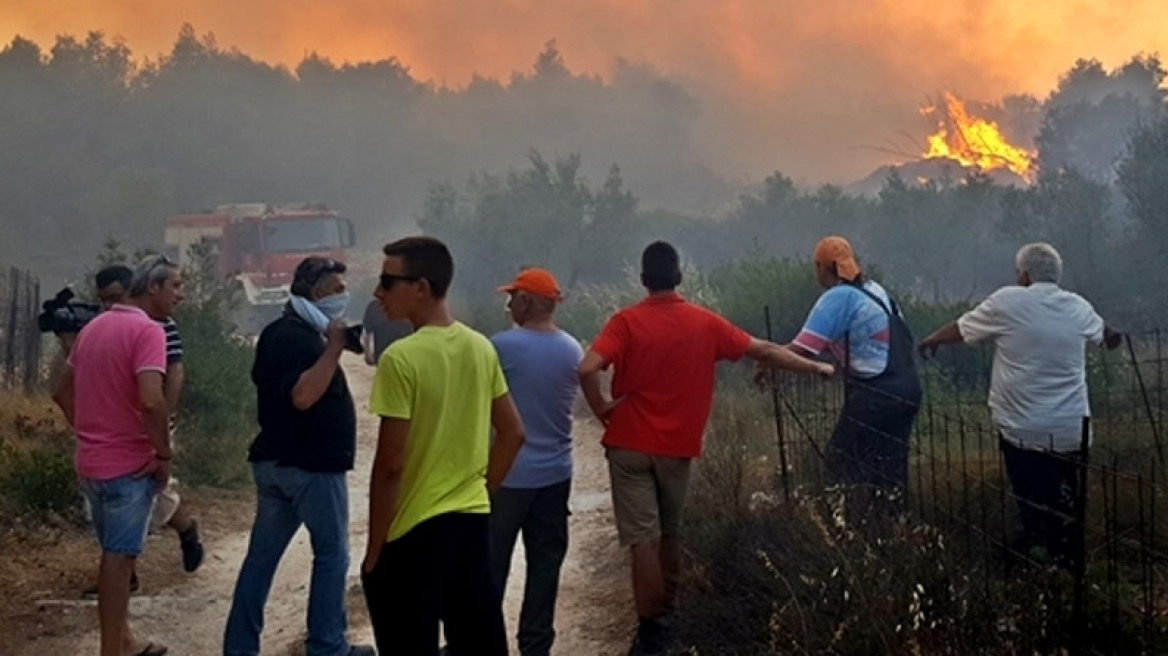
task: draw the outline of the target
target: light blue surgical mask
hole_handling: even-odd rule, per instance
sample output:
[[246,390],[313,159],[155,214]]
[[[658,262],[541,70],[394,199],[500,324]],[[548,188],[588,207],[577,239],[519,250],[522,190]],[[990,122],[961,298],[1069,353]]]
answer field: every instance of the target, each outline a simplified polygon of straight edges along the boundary
[[351,296],[348,291],[338,293],[315,300],[313,303],[323,314],[331,320],[341,319],[344,315]]

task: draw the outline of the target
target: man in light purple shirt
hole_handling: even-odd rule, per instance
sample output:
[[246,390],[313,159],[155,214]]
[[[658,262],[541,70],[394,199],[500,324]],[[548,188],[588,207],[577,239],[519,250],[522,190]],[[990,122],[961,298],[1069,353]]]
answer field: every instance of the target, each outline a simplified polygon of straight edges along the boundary
[[500,291],[509,294],[508,309],[516,326],[492,337],[507,384],[518,409],[527,438],[503,484],[493,497],[490,523],[492,577],[501,597],[505,592],[515,540],[522,531],[527,563],[526,579],[517,641],[522,656],[547,656],[555,639],[554,614],[560,570],[568,545],[568,503],[572,472],[572,408],[578,389],[577,368],[584,354],[578,341],[555,325],[553,315],[561,296],[555,277],[544,269],[528,268]]

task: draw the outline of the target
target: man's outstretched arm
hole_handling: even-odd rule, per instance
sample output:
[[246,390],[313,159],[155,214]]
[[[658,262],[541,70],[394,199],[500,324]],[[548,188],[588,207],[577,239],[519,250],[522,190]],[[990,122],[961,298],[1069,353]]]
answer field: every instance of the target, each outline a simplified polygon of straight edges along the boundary
[[940,346],[948,344],[954,344],[963,343],[964,339],[956,322],[951,322],[931,334],[922,340],[918,346],[918,350],[922,357],[930,357],[934,355]]
[[834,368],[831,364],[807,358],[777,344],[764,340],[752,338],[745,355],[754,360],[760,365],[769,369],[779,369],[802,373],[815,374],[828,377],[834,373]]

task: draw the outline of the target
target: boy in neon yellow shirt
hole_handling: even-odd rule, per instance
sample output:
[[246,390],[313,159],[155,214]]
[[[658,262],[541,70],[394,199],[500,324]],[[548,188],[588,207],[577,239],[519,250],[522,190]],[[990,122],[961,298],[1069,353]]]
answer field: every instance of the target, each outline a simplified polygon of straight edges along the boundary
[[[499,487],[524,440],[523,430],[490,340],[452,318],[445,297],[453,275],[453,260],[446,246],[434,238],[413,236],[387,245],[379,287],[375,294],[390,320],[408,319],[416,333],[394,343],[380,358],[370,404],[371,411],[382,417],[376,458],[371,476],[369,538],[362,569],[365,594],[379,650],[385,653],[436,654],[440,622],[443,626],[451,656],[507,654],[507,644],[500,598],[492,588],[489,567],[488,520],[491,494]],[[497,436],[489,440],[492,426]]]

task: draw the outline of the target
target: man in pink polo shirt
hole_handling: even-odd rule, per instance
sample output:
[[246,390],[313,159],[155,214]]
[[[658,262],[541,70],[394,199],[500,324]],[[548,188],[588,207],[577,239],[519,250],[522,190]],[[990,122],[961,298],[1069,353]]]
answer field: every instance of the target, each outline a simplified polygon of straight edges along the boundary
[[169,481],[172,453],[167,429],[168,413],[163,381],[166,369],[166,338],[163,328],[150,316],[170,316],[182,296],[179,268],[163,256],[147,259],[134,273],[128,304],[117,304],[90,322],[79,334],[54,397],[78,436],[75,464],[81,489],[91,505],[94,528],[102,550],[98,590],[98,608],[101,630],[101,656],[152,655],[166,654],[168,648],[151,642],[135,642],[128,625],[128,605],[133,564],[143,546],[154,497]]

